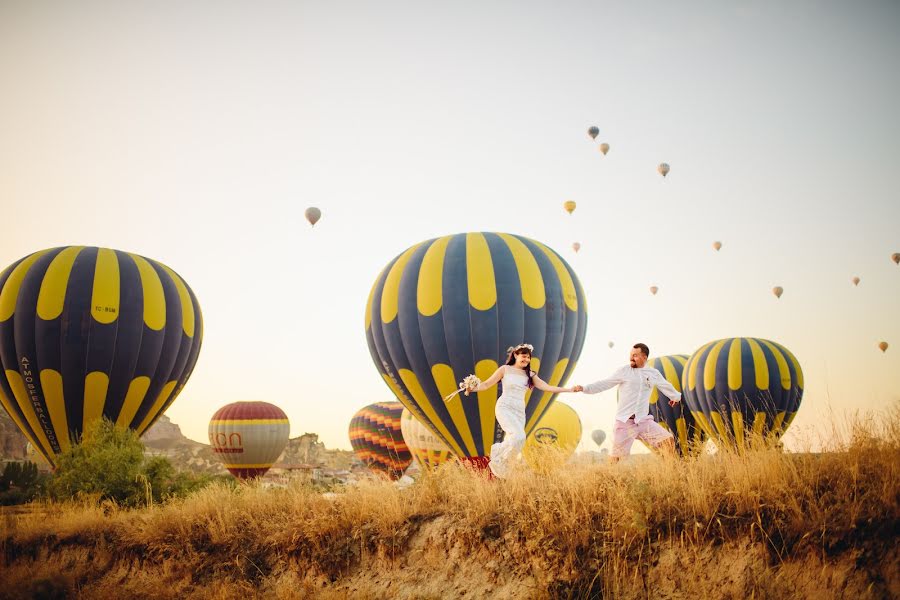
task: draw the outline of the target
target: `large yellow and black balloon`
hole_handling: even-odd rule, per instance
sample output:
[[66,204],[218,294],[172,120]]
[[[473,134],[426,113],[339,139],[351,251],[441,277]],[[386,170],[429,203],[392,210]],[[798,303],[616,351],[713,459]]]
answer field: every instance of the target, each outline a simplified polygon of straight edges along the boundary
[[747,447],[771,445],[781,437],[794,418],[800,406],[804,385],[801,367],[794,355],[780,344],[768,340],[753,338],[728,338],[707,343],[695,352],[685,364],[682,379],[684,399],[694,418],[702,429],[721,447],[735,448],[740,451]]
[[57,454],[68,449],[91,420],[105,417],[142,435],[175,400],[191,374],[200,351],[203,329],[200,307],[191,289],[173,270],[155,261],[123,251],[93,247],[71,246],[39,251],[20,259],[0,273],[0,402],[28,439],[54,465]]
[[358,457],[372,470],[393,479],[398,479],[412,462],[412,455],[403,437],[401,427],[401,418],[403,407],[399,402],[382,402],[369,405],[359,410],[350,421],[349,432],[351,445]]
[[[655,386],[649,398],[650,406],[650,411],[657,423],[674,434],[676,450],[680,456],[693,456],[701,452],[707,438],[706,434],[699,426],[684,401],[678,403],[673,407],[668,404],[670,399]],[[677,391],[682,392],[682,378],[685,365],[690,356],[686,355],[669,355],[653,358],[647,362],[647,366],[657,369],[663,376]]]
[[[399,400],[419,419],[435,430],[458,458],[485,457],[495,439],[496,424],[494,410],[498,387],[465,397],[457,397],[445,403],[443,398],[454,392],[465,375],[474,373],[484,381],[506,360],[507,348],[524,342],[534,345],[532,368],[550,385],[563,385],[574,368],[584,341],[587,322],[585,295],[573,269],[554,251],[535,240],[503,233],[465,233],[429,240],[412,246],[389,263],[375,281],[366,307],[365,324],[368,347],[377,369]],[[526,397],[526,432],[530,432],[554,399],[555,394],[528,391]]]

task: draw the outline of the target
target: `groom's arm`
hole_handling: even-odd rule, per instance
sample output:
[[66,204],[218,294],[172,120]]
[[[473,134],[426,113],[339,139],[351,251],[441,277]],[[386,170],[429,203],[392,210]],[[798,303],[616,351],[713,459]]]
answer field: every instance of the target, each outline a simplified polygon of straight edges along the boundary
[[583,392],[589,394],[596,394],[607,390],[620,384],[624,381],[623,372],[623,368],[620,368],[609,377],[587,385],[583,387]]

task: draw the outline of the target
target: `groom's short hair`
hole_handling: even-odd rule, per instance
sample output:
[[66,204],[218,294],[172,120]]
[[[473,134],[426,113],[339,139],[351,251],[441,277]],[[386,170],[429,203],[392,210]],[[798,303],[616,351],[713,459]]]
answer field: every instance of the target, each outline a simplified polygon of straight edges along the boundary
[[633,348],[638,349],[640,349],[645,356],[649,356],[649,349],[647,345],[643,343],[638,343],[633,346]]

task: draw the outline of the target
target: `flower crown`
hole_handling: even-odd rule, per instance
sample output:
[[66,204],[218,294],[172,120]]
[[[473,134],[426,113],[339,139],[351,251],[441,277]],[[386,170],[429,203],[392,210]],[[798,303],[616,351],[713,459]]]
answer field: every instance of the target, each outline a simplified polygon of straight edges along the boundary
[[521,349],[527,349],[531,354],[535,348],[530,344],[524,343],[518,345],[514,347],[509,347],[507,350],[508,353],[513,354],[517,352]]

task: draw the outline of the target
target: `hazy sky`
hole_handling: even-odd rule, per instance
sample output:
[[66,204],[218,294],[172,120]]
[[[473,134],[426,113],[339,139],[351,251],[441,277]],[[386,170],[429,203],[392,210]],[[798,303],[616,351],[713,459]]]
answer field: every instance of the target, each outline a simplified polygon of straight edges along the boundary
[[[316,431],[328,447],[350,448],[346,428],[353,413],[367,403],[394,399],[369,358],[362,317],[370,287],[388,261],[417,241],[463,231],[507,231],[543,241],[564,255],[581,278],[590,306],[585,349],[571,383],[589,383],[623,364],[631,343],[644,340],[655,354],[690,353],[710,339],[747,335],[777,340],[795,353],[805,372],[806,392],[788,440],[834,411],[878,408],[900,399],[900,268],[889,260],[900,248],[900,34],[898,2],[301,2],[52,2],[0,0],[0,268],[37,249],[70,244],[99,245],[138,253],[170,265],[193,287],[206,319],[203,348],[190,383],[167,413],[189,437],[205,442],[208,419],[222,405],[236,400],[265,399],[286,409],[293,436]],[[580,413],[586,433],[613,423],[615,391],[595,396],[560,396]],[[302,217],[306,206],[320,206],[324,217],[313,230]],[[672,166],[665,180],[654,169],[663,160]],[[571,218],[561,207],[570,198],[579,204]],[[601,128],[596,143],[585,134],[591,124]],[[777,284],[786,290],[779,301],[769,291]],[[883,339],[893,345],[884,355],[875,346]],[[596,149],[600,141],[612,146],[605,158]]]

